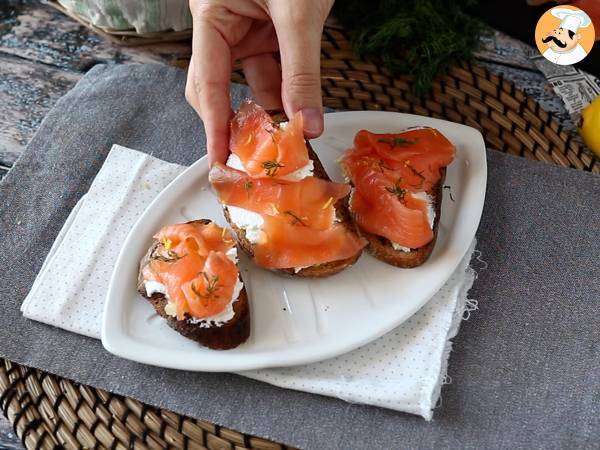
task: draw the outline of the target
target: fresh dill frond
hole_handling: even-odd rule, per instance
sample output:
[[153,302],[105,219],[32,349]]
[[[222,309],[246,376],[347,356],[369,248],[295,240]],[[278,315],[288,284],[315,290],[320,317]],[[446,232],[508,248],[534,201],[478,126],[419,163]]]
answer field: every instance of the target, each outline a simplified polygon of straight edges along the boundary
[[403,74],[412,76],[411,90],[413,94],[422,95],[428,92],[435,77],[446,72],[450,66],[460,62],[470,60],[474,51],[479,44],[479,37],[486,29],[480,20],[465,14],[465,9],[474,4],[475,0],[372,0],[368,2],[361,0],[345,0],[334,3],[334,14],[350,33],[353,46],[357,53],[385,66],[393,76]]
[[265,168],[266,175],[270,177],[274,177],[279,169],[285,166],[276,161],[272,160],[268,161],[264,161],[261,165],[264,170]]
[[382,138],[378,139],[378,142],[388,144],[393,147],[397,147],[415,144],[418,141],[414,140],[405,139],[401,137],[395,137],[393,138],[388,139]]
[[215,296],[217,290],[221,287],[218,283],[219,281],[219,275],[214,275],[209,279],[205,272],[199,272],[204,278],[206,282],[206,289],[205,293],[200,292],[192,282],[191,288],[194,293],[200,298],[207,299]]
[[403,201],[406,193],[406,190],[397,185],[395,185],[391,187],[386,187],[386,190],[397,197],[400,201]]
[[288,210],[289,211],[285,211],[285,215],[286,214],[292,217],[292,225],[297,225],[299,224],[303,226],[308,226],[307,223],[304,222],[303,218],[301,218],[296,214],[292,211]]
[[156,251],[150,256],[150,259],[165,262],[174,262],[188,255],[187,254],[179,255],[175,252],[176,251],[171,250],[167,250],[167,255],[161,254]]
[[250,192],[253,187],[253,182],[249,180],[244,183],[244,189],[246,192],[249,199],[250,196]]

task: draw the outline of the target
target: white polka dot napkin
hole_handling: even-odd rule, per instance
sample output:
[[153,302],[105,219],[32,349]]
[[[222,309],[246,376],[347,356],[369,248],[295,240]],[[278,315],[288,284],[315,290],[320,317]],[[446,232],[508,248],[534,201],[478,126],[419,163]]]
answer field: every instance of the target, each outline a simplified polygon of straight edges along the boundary
[[87,194],[82,197],[70,214],[53,245],[28,295],[20,308],[25,317],[59,327],[77,333],[100,339],[104,300],[112,271],[121,245],[138,218],[148,205],[185,167],[165,162],[137,151],[114,145],[103,166],[94,180]]
[[[185,168],[115,144],[86,195],[82,197],[69,216],[51,249],[21,309],[25,317],[99,339],[105,294],[119,248],[138,217],[157,194]],[[451,349],[450,339],[456,335],[462,318],[472,307],[466,295],[474,279],[474,273],[469,264],[474,248],[474,243],[450,279],[428,304],[401,326],[374,342],[344,355],[318,363],[295,367],[242,372],[242,375],[282,387],[336,397],[352,403],[364,403],[420,415],[429,421],[445,378],[447,360]]]
[[475,242],[467,253],[449,280],[429,302],[405,323],[372,343],[338,357],[309,365],[244,372],[240,374],[282,387],[336,397],[352,403],[363,403],[420,415],[429,420],[440,395],[441,387],[445,381],[447,362],[452,344],[450,340],[457,333],[464,314],[470,314],[477,304],[466,297],[474,279],[474,272],[469,265]]

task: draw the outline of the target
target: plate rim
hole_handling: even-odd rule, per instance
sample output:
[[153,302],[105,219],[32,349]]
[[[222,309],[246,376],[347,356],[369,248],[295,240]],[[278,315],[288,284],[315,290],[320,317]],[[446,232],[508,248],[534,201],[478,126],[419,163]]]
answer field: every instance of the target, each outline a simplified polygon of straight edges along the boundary
[[123,318],[115,315],[124,309],[113,308],[119,283],[118,277],[119,269],[127,263],[128,256],[124,250],[128,248],[138,229],[142,227],[146,217],[153,212],[172,185],[180,183],[180,179],[193,179],[193,174],[208,170],[207,156],[203,156],[183,171],[164,188],[152,201],[136,221],[124,242],[115,263],[106,294],[102,318],[101,339],[105,349],[116,356],[154,366],[183,370],[210,372],[240,371],[279,367],[286,367],[319,362],[351,351],[377,339],[403,323],[431,300],[432,296],[440,289],[454,271],[468,250],[480,223],[484,205],[487,183],[487,163],[485,142],[479,130],[469,126],[441,119],[404,113],[384,111],[344,111],[325,114],[325,126],[330,121],[346,121],[349,115],[354,122],[355,116],[367,114],[374,117],[378,115],[389,117],[394,116],[421,120],[424,125],[443,122],[453,127],[461,127],[477,138],[475,155],[479,155],[480,172],[469,178],[470,183],[474,177],[482,180],[478,184],[481,189],[469,189],[465,191],[478,197],[477,210],[470,214],[478,218],[470,222],[471,226],[469,242],[454,263],[448,277],[436,283],[428,290],[433,292],[421,301],[416,302],[398,319],[390,322],[376,333],[320,353],[316,356],[297,353],[282,362],[267,361],[269,353],[245,355],[244,360],[251,359],[240,364],[231,363],[231,359],[240,359],[241,355],[236,352],[235,357],[227,356],[227,352],[215,351],[214,359],[219,360],[208,365],[193,361],[185,361],[175,358],[165,363],[164,358],[155,358],[156,348],[132,338],[124,332]]

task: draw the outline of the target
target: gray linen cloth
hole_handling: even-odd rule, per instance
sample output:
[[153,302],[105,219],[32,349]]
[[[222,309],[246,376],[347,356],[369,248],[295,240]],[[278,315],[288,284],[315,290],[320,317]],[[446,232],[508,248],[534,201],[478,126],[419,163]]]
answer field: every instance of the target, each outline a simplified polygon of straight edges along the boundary
[[[112,356],[102,349],[101,342],[23,318],[19,309],[51,245],[71,209],[88,188],[113,143],[144,150],[160,158],[180,164],[190,164],[205,152],[202,126],[183,98],[185,74],[167,66],[97,66],[49,113],[21,159],[0,184],[0,293],[0,356],[81,382],[245,432],[306,448],[597,448],[600,441],[600,278],[598,226],[600,222],[600,176],[550,166],[490,151],[488,193],[477,242],[488,268],[481,267],[470,296],[479,300],[480,310],[464,325],[455,340],[448,373],[455,381],[442,389],[442,402],[431,423],[406,414],[275,387],[231,374],[192,373],[145,366]],[[232,98],[234,104],[247,94],[243,88],[233,87]]]

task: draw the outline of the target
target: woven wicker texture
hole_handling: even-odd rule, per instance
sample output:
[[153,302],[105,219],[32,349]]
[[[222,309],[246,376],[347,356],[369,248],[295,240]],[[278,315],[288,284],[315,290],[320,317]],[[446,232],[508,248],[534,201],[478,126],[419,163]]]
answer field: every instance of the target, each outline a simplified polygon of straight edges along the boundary
[[27,449],[52,449],[57,447],[74,448],[155,449],[232,449],[281,450],[290,448],[276,443],[243,434],[202,421],[183,417],[168,411],[150,407],[136,401],[82,385],[42,372],[0,360],[0,406],[13,425],[17,434]]
[[[534,100],[515,88],[512,83],[476,65],[467,65],[453,68],[448,75],[438,80],[429,95],[423,98],[416,98],[409,93],[409,78],[391,78],[384,69],[361,59],[351,52],[347,35],[336,27],[325,27],[322,46],[322,84],[325,105],[339,110],[377,110],[398,111],[436,117],[466,124],[480,130],[490,148],[559,165],[599,173],[600,165],[597,159],[579,143],[549,114]],[[147,406],[137,401],[112,394],[0,359],[0,405],[26,448],[108,448],[161,449],[165,448],[214,449],[284,449],[288,447],[201,421],[180,416],[171,412]],[[244,82],[241,71],[235,70],[233,81]]]
[[[542,109],[535,100],[516,88],[513,83],[477,65],[469,64],[452,68],[447,76],[439,78],[434,84],[430,94],[421,98],[411,95],[409,91],[410,77],[392,78],[384,68],[362,59],[352,52],[347,34],[336,27],[325,27],[322,43],[322,91],[325,105],[340,110],[375,110],[396,111],[439,118],[466,124],[480,130],[490,148],[537,160],[596,173],[600,172],[600,164],[595,156],[581,144],[551,115]],[[233,81],[243,82],[242,71],[236,70]]]

